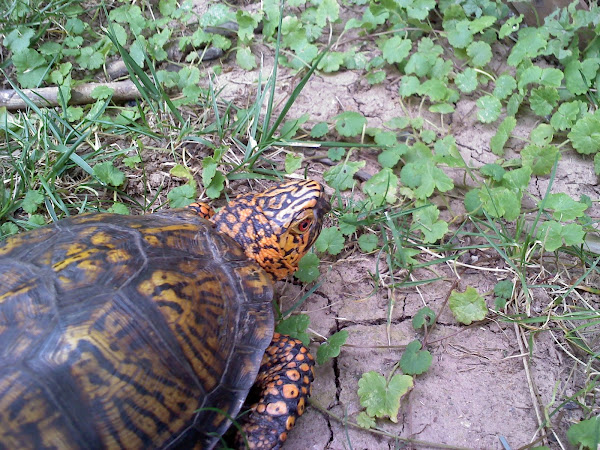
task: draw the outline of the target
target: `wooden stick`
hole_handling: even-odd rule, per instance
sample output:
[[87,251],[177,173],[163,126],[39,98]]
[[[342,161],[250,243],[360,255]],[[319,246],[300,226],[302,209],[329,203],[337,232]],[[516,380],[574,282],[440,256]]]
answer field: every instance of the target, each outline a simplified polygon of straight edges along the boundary
[[[116,102],[123,102],[136,99],[141,97],[134,83],[129,80],[124,81],[103,83],[88,83],[75,86],[71,88],[71,98],[68,105],[76,105],[93,103],[96,101],[91,96],[92,91],[97,87],[104,86],[114,90],[112,100]],[[22,91],[32,102],[38,106],[47,107],[54,107],[59,106],[58,95],[58,86],[33,89],[23,89]],[[27,107],[26,103],[16,91],[12,90],[0,90],[0,107],[5,107],[9,110],[23,109]]]

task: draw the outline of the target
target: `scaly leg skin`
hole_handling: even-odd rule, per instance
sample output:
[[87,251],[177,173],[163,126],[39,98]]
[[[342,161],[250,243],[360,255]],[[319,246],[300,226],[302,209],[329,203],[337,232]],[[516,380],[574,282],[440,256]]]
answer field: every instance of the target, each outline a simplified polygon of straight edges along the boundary
[[214,216],[215,212],[209,204],[202,202],[196,202],[186,206],[186,208],[195,212],[201,217],[205,219],[210,220]]
[[255,385],[261,392],[259,401],[251,407],[251,412],[243,418],[242,432],[236,435],[236,448],[265,449],[279,449],[294,425],[297,417],[301,416],[305,409],[307,399],[311,392],[311,384],[314,378],[314,359],[302,342],[293,338],[275,333],[272,341],[265,353]]

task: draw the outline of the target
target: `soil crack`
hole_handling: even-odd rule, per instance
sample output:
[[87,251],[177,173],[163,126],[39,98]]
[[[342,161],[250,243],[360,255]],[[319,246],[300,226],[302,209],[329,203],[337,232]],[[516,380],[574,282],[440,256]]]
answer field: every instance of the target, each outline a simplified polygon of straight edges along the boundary
[[[360,320],[346,321],[337,324],[337,331],[356,325],[369,326],[376,326],[387,325],[389,319],[385,318],[377,318],[373,319],[368,319]],[[413,318],[410,317],[393,318],[389,323],[393,325],[397,325]]]

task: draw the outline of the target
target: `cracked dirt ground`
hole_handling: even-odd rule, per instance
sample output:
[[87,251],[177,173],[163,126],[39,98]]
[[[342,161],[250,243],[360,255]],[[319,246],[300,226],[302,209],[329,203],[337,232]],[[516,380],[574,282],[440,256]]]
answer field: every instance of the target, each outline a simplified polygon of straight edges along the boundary
[[[376,425],[393,435],[455,447],[483,449],[501,449],[503,440],[514,449],[529,444],[540,436],[539,424],[544,418],[544,406],[555,406],[579,390],[585,382],[580,375],[571,373],[574,361],[563,351],[559,333],[524,334],[512,324],[496,319],[467,327],[458,325],[447,307],[442,308],[451,290],[463,291],[470,285],[483,294],[489,307],[493,306],[492,287],[500,280],[514,277],[502,260],[490,247],[467,252],[458,259],[459,265],[441,263],[411,273],[411,282],[438,277],[438,281],[418,287],[389,289],[381,284],[377,287],[371,275],[379,271],[386,277],[386,263],[375,254],[364,255],[351,238],[341,254],[322,258],[320,286],[301,307],[302,312],[309,315],[314,336],[327,337],[339,330],[348,330],[349,338],[338,357],[317,368],[312,399],[325,413],[313,406],[299,419],[286,444],[287,449],[335,449],[435,448],[432,444],[410,444],[347,425],[344,421],[354,422],[361,409],[357,393],[359,380],[365,372],[374,371],[387,376],[409,342],[425,337],[412,329],[411,319],[422,306],[427,305],[439,315],[435,327],[427,337],[427,348],[433,356],[433,363],[427,372],[416,377],[413,390],[403,398],[397,423],[379,419]],[[488,147],[497,125],[480,124],[476,118],[475,98],[463,97],[452,115],[443,117],[427,113],[425,106],[419,111],[419,98],[402,106],[398,97],[399,74],[390,69],[383,84],[370,86],[360,72],[342,71],[331,75],[315,72],[288,114],[289,119],[309,113],[308,128],[321,121],[332,122],[334,116],[344,111],[358,111],[368,119],[368,126],[380,127],[392,117],[423,114],[440,135],[452,134],[465,161],[473,168],[497,160]],[[591,161],[572,151],[565,151],[559,164],[551,192],[565,192],[577,199],[582,193],[596,200],[600,197],[600,188]],[[226,69],[214,78],[215,89],[224,98],[244,108],[255,100],[258,71],[242,71],[235,65],[234,54],[221,62]],[[579,268],[570,265],[573,261],[549,258],[529,269],[530,282],[541,285],[550,280],[559,283],[581,275]],[[445,221],[464,213],[463,196],[472,183],[462,170],[447,170],[457,187],[442,198],[434,196],[431,200],[439,206]],[[507,142],[508,158],[515,155],[526,145],[523,140],[538,123],[534,117],[521,113],[511,139]],[[581,409],[571,401],[552,420],[555,432],[564,444],[567,426],[581,418]],[[301,79],[281,66],[278,75],[275,107],[280,109]],[[289,309],[308,288],[292,284],[278,284],[283,311]],[[355,150],[352,158],[367,161],[363,171],[367,177],[379,171],[376,150]],[[263,82],[273,67],[272,48],[257,43],[251,50],[261,59]],[[554,299],[543,287],[533,291],[532,312],[539,313]],[[528,191],[537,199],[545,194],[550,179],[546,177],[533,177]],[[306,175],[319,181],[328,166],[309,161]],[[228,186],[228,196],[249,190],[247,182],[235,182]],[[586,292],[580,294],[596,307],[600,307],[600,297]],[[505,60],[506,47],[496,46],[497,61]],[[592,218],[600,216],[600,204],[596,202],[588,213]],[[553,435],[549,433],[545,442],[551,448],[559,448]],[[436,257],[423,251],[419,256],[421,261],[430,261]],[[158,186],[169,180],[167,166],[162,178],[155,181]],[[342,192],[344,198],[361,194],[359,186],[355,192]],[[504,69],[497,63],[493,70],[500,74]],[[202,66],[208,71],[214,61]],[[199,166],[203,155],[197,155]]]
[[[356,242],[348,241],[344,251],[336,257],[325,257],[321,269],[321,285],[303,305],[302,309],[311,319],[311,331],[326,337],[343,328],[350,333],[339,357],[316,369],[313,400],[329,414],[324,414],[314,406],[299,420],[286,445],[287,449],[336,449],[431,448],[430,444],[420,445],[404,443],[343,424],[344,418],[354,423],[361,409],[357,393],[359,378],[367,371],[377,371],[386,377],[401,355],[405,344],[424,336],[412,330],[411,319],[422,306],[427,305],[439,314],[438,322],[427,338],[428,350],[433,354],[433,363],[428,372],[415,378],[415,388],[402,401],[398,423],[378,419],[378,425],[393,435],[452,446],[482,449],[501,449],[503,438],[513,449],[528,444],[540,436],[538,425],[545,415],[544,405],[556,405],[581,387],[582,379],[568,376],[573,364],[549,332],[538,333],[530,340],[512,324],[494,319],[471,327],[459,326],[444,303],[452,288],[462,292],[469,285],[484,293],[488,306],[493,306],[492,287],[500,280],[512,277],[505,264],[492,249],[473,250],[459,258],[460,266],[440,264],[412,273],[412,281],[440,277],[439,281],[416,288],[376,289],[371,274],[386,270],[384,261],[358,252]],[[392,117],[404,115],[397,96],[397,81],[370,87],[360,75],[352,71],[332,75],[317,74],[309,82],[290,112],[290,118],[309,112],[311,123],[328,120],[343,111],[359,111],[369,120],[369,126],[380,126]],[[451,118],[428,117],[432,122],[454,136],[466,162],[476,168],[497,158],[489,151],[489,140],[496,128],[476,121],[474,100],[467,98],[460,101]],[[600,191],[592,163],[567,150],[559,164],[552,192],[565,192],[578,198],[582,193],[598,200]],[[223,87],[225,96],[236,100],[246,99],[253,88],[253,74],[233,70],[218,78],[219,87]],[[564,276],[569,262],[549,259],[529,273],[541,284],[557,275]],[[446,196],[453,214],[464,213],[462,199],[466,190],[464,172],[450,172],[457,188]],[[581,412],[575,404],[568,404],[553,422],[557,434],[564,443],[567,426],[579,419]],[[278,85],[279,100],[285,100],[298,81],[283,70]],[[298,286],[282,286],[282,310],[294,304],[302,291]],[[372,174],[378,170],[375,151],[355,151],[354,158],[366,160],[365,172]],[[532,309],[539,314],[552,300],[547,291],[535,288]],[[526,137],[537,124],[532,117],[519,116],[514,135]],[[529,191],[538,198],[545,194],[549,177],[533,177]],[[308,176],[318,179],[327,167],[309,163]],[[506,146],[514,154],[525,145],[523,141],[511,139]],[[453,216],[440,199],[433,197],[448,221]],[[555,438],[549,433],[546,442],[551,448],[558,448]],[[600,297],[585,293],[590,302],[598,305]],[[589,214],[598,218],[600,207],[596,204]],[[387,315],[390,301],[393,305],[388,328]],[[434,257],[422,252],[421,261],[430,260]],[[417,114],[415,105],[407,105],[410,114]],[[554,389],[560,390],[553,403]]]

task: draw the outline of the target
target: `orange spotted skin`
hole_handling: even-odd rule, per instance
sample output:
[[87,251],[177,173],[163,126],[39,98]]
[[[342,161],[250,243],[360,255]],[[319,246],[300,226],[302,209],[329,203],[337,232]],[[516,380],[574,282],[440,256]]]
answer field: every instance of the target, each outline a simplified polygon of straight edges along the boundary
[[237,434],[237,443],[240,448],[246,447],[251,449],[278,448],[287,438],[287,434],[293,427],[297,418],[302,415],[306,406],[306,402],[311,392],[311,384],[314,378],[314,359],[300,340],[275,333],[273,341],[264,354],[260,370],[254,388],[260,390],[259,402],[251,407],[251,413],[244,417],[242,432]]
[[201,217],[205,218],[205,219],[209,220],[213,217],[215,213],[211,206],[206,203],[202,202],[196,202],[187,206],[186,208],[193,211]]
[[247,194],[238,197],[220,210],[211,220],[215,223],[217,231],[228,235],[238,242],[248,257],[257,261],[276,280],[283,279],[297,270],[299,261],[313,244],[321,230],[321,217],[330,210],[329,203],[325,199],[322,186],[317,182],[310,180],[296,181],[273,187],[260,194]]
[[[272,282],[294,272],[298,259],[307,251],[317,237],[329,205],[319,184],[309,180],[284,184],[255,195],[246,195],[233,200],[208,222],[212,210],[203,204],[144,216],[125,216],[110,214],[88,214],[66,219],[36,230],[7,238],[0,246],[0,448],[213,448],[240,410],[260,370],[259,383],[268,387],[268,395],[257,407],[262,415],[247,432],[251,441],[264,442],[274,428],[280,443],[304,408],[312,377],[312,360],[307,349],[273,333]],[[284,409],[288,414],[281,429]]]

